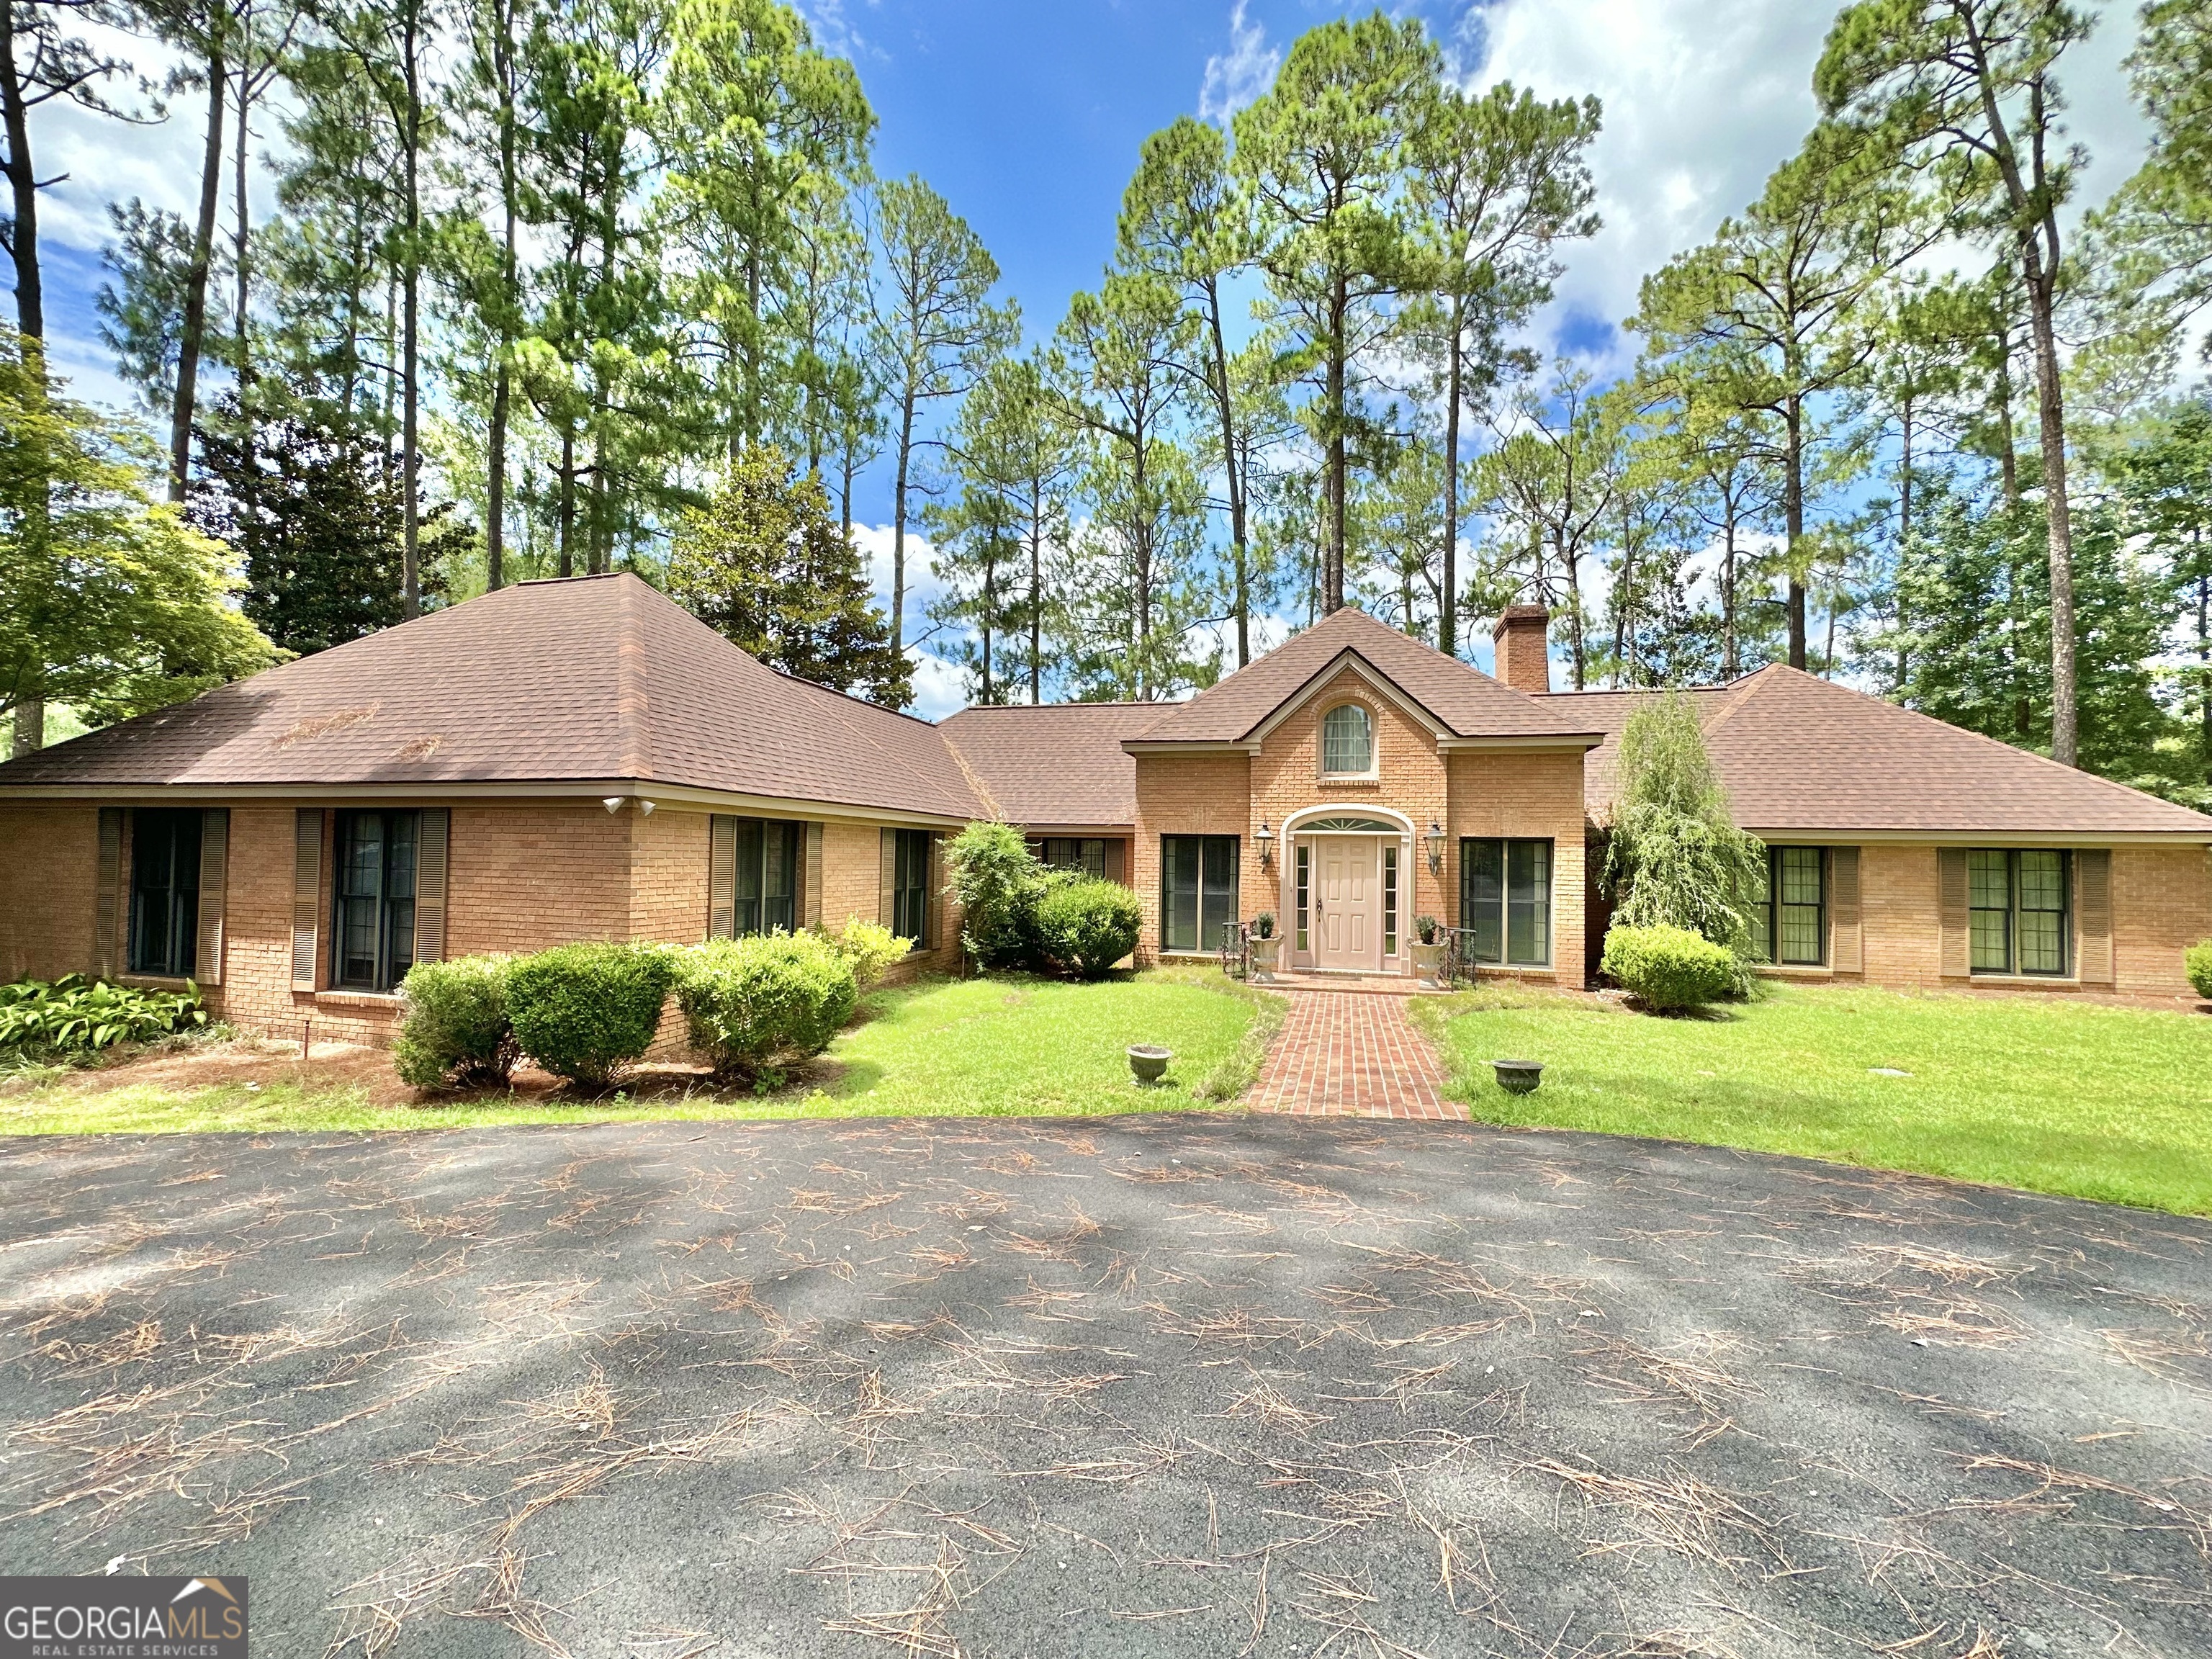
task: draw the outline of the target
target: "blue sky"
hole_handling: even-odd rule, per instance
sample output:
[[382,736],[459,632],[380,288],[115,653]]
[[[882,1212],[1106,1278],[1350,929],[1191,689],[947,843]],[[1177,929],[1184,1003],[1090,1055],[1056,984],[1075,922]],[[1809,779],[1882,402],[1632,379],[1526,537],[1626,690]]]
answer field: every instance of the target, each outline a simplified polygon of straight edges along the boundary
[[[1320,0],[799,0],[825,45],[852,57],[878,118],[878,171],[921,173],[974,225],[1003,269],[1002,295],[1019,299],[1032,337],[1050,332],[1073,290],[1094,285],[1111,246],[1119,198],[1145,137],[1185,112],[1219,119],[1263,89],[1276,58],[1303,30],[1348,8]],[[1549,97],[1595,93],[1605,102],[1605,129],[1592,154],[1606,228],[1571,252],[1556,302],[1536,325],[1540,343],[1613,369],[1625,355],[1616,325],[1633,307],[1638,279],[1748,200],[1814,118],[1808,76],[1833,8],[1826,0],[1434,0],[1389,9],[1424,18],[1465,79],[1481,84],[1507,78]],[[88,396],[121,398],[93,326],[106,202],[139,194],[154,204],[187,210],[197,163],[198,112],[182,107],[168,124],[135,129],[65,111],[49,114],[35,135],[42,171],[70,176],[46,198],[49,302],[58,361]],[[2073,130],[2092,150],[2081,199],[2100,200],[2137,162],[2143,135],[2119,65],[2132,37],[2133,3],[2107,5],[2101,29],[2066,68]],[[888,546],[889,475],[879,466],[856,503],[872,553]],[[950,673],[923,674],[924,711],[941,713],[957,699]],[[265,177],[257,179],[258,215],[271,210]]]

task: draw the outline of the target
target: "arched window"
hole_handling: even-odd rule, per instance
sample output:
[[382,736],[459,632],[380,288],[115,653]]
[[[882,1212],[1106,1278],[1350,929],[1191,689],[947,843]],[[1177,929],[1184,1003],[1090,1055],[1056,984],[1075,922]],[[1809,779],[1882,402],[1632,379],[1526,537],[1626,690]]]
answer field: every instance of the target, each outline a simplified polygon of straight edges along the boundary
[[1368,710],[1357,704],[1344,704],[1329,710],[1322,721],[1322,772],[1327,775],[1366,775],[1373,770],[1373,727]]

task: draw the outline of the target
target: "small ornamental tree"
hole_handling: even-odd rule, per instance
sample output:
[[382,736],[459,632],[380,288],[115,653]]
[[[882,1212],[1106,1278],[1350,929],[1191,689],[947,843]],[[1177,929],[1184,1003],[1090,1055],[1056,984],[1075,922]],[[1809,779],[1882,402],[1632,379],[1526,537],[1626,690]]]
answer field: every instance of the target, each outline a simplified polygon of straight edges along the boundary
[[1001,822],[971,822],[945,846],[944,855],[952,891],[963,908],[962,945],[969,957],[983,968],[1021,965],[1036,950],[1036,908],[1049,884],[1049,875],[1018,829]]
[[1629,717],[1620,740],[1615,809],[1605,853],[1604,881],[1614,902],[1613,926],[1623,927],[1673,927],[1686,930],[1742,956],[1753,940],[1753,906],[1765,878],[1764,842],[1737,828],[1705,749],[1694,705],[1678,690],[1647,701]]

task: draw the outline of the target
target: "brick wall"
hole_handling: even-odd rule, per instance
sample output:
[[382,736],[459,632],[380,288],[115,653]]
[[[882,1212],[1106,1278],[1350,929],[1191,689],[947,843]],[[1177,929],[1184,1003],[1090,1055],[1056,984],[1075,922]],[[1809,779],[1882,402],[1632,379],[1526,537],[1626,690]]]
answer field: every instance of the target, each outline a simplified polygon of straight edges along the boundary
[[50,979],[94,967],[94,928],[98,870],[98,808],[74,803],[0,804],[0,981],[27,977]]
[[[1139,824],[1130,869],[1145,915],[1143,953],[1148,959],[1160,950],[1160,837],[1176,834],[1232,834],[1240,836],[1239,916],[1248,920],[1263,908],[1276,912],[1286,933],[1294,900],[1289,886],[1293,854],[1280,832],[1291,814],[1318,805],[1386,809],[1412,820],[1413,843],[1402,861],[1401,939],[1411,940],[1413,919],[1425,913],[1451,926],[1457,920],[1458,839],[1462,835],[1546,838],[1554,841],[1553,901],[1554,975],[1560,982],[1579,985],[1583,978],[1583,758],[1580,751],[1495,750],[1439,753],[1433,734],[1376,694],[1367,680],[1347,668],[1314,692],[1266,737],[1257,754],[1139,755],[1136,761]],[[1372,716],[1377,757],[1375,779],[1322,778],[1319,729],[1327,711],[1346,701],[1358,701]],[[1442,823],[1448,837],[1442,869],[1429,870],[1425,837],[1431,823]],[[1277,833],[1273,869],[1262,869],[1253,835],[1263,817]],[[1411,969],[1408,952],[1397,965]]]
[[[2176,996],[2191,995],[2182,967],[2183,953],[2190,945],[2212,935],[2212,866],[2203,848],[2121,846],[2112,849],[2114,992],[2129,994]],[[1956,987],[1968,981],[1943,979],[1941,969],[1941,915],[1938,892],[1938,849],[1932,844],[1872,843],[1859,848],[1865,982],[1901,988]],[[2006,988],[2038,989],[2037,981],[2005,981]],[[2079,989],[2072,981],[2052,981],[2050,990]]]
[[[1579,988],[1593,965],[1586,962],[1585,908],[1588,878],[1583,791],[1583,753],[1579,750],[1496,750],[1453,752],[1448,757],[1450,793],[1444,864],[1432,913],[1453,926],[1458,922],[1461,837],[1548,839],[1553,842],[1552,918],[1553,961],[1550,978],[1559,985]],[[1500,970],[1519,979],[1543,976],[1526,969]]]
[[1238,753],[1181,756],[1140,755],[1135,757],[1138,820],[1129,863],[1130,880],[1141,904],[1143,927],[1137,957],[1141,964],[1156,959],[1160,951],[1161,836],[1174,834],[1234,835],[1241,837],[1239,912],[1248,917],[1263,906],[1251,897],[1259,891],[1257,856],[1251,842],[1258,820],[1250,810],[1251,758]]
[[[881,915],[881,836],[884,824],[830,822],[823,824],[822,925],[833,932],[854,917],[889,925],[889,917]],[[930,896],[938,915],[934,932],[939,943],[935,950],[916,950],[886,975],[887,982],[902,982],[926,972],[952,972],[958,966],[961,914],[957,903],[940,892]]]

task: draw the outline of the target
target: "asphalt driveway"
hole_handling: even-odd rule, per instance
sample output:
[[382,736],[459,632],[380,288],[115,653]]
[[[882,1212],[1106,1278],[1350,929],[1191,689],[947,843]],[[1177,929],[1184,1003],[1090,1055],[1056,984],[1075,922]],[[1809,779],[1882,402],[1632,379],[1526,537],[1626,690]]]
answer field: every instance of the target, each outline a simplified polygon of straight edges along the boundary
[[1453,1124],[1219,1117],[629,1126],[345,1137],[0,1142],[0,1571],[240,1572],[250,1577],[258,1656],[568,1654],[638,1659],[834,1655],[2173,1655],[2212,1653],[2212,1224],[1723,1152]]

